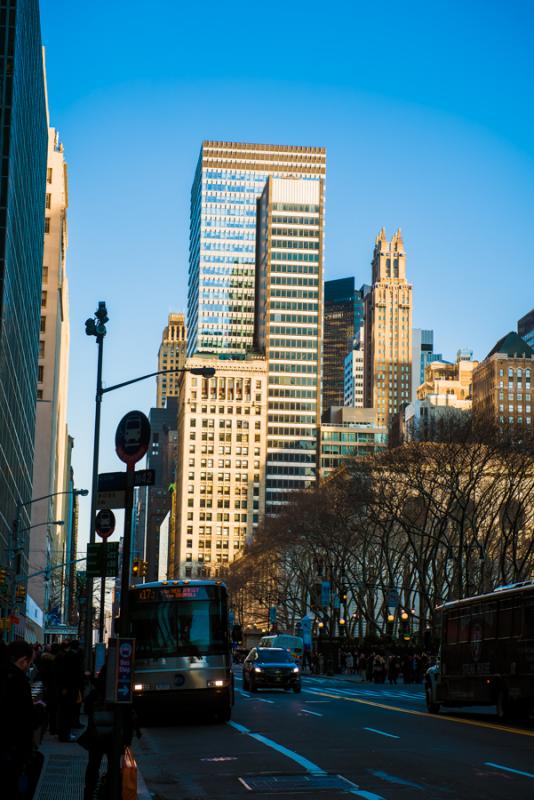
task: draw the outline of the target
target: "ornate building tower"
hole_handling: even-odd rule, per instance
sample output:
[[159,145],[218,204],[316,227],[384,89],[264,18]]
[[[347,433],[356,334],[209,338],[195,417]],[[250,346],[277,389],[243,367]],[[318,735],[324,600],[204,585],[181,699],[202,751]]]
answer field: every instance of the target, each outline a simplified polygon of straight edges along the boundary
[[[170,313],[168,317],[168,323],[163,332],[162,339],[158,354],[158,370],[163,370],[175,368],[183,368],[185,364],[186,350],[186,330],[184,313]],[[178,397],[181,373],[177,373],[157,376],[157,408],[164,408],[169,397]]]
[[411,397],[412,327],[412,286],[406,280],[406,255],[400,228],[388,243],[383,227],[376,238],[372,264],[372,288],[365,299],[365,406],[376,408],[376,421],[379,426],[388,424],[390,416],[396,412],[402,403],[408,403]]

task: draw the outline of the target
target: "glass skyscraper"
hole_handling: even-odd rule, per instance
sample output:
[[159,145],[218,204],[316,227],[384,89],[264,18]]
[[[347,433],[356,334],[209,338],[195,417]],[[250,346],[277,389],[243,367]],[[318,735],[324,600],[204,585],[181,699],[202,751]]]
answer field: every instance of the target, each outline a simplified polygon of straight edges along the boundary
[[[45,196],[48,135],[38,0],[3,0],[0,9],[0,78],[3,89],[0,105],[0,151],[2,155],[2,170],[0,176],[0,560],[11,546],[11,528],[17,504],[31,499],[41,302]],[[29,527],[28,506],[21,511],[20,529]],[[20,573],[24,566],[17,562],[16,568]]]
[[235,354],[243,354],[252,348],[254,325],[256,210],[257,199],[261,194],[270,175],[316,180],[326,175],[326,153],[324,148],[203,141],[191,194],[189,286],[188,291],[188,355],[204,352]]
[[364,321],[364,290],[355,290],[355,278],[349,277],[324,282],[324,328],[322,408],[324,413],[331,407],[344,405],[344,380],[345,358],[353,349],[355,340],[358,336]]

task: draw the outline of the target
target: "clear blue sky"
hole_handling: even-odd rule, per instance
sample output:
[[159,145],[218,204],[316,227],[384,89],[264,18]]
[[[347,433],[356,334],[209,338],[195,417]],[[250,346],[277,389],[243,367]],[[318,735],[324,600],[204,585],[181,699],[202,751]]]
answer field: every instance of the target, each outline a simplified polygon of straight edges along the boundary
[[[168,311],[186,309],[190,186],[202,138],[327,146],[327,189],[326,278],[355,275],[358,285],[369,281],[373,241],[380,227],[403,229],[409,278],[414,284],[414,326],[434,328],[436,348],[452,358],[458,347],[471,346],[479,358],[534,305],[534,260],[531,243],[534,217],[534,5],[526,0],[449,0],[445,2],[281,2],[187,3],[176,0],[41,0],[43,39],[46,50],[51,123],[59,129],[68,162],[70,188],[68,269],[71,295],[71,354],[70,429],[75,438],[74,463],[77,485],[90,487],[96,345],[84,333],[84,321],[105,298],[111,317],[105,348],[104,376],[108,385],[156,369],[156,354]],[[149,382],[105,397],[101,449],[101,471],[121,469],[113,448],[114,428],[124,412],[136,407],[146,411],[155,403],[155,383]],[[88,527],[89,500],[81,507],[81,535]]]

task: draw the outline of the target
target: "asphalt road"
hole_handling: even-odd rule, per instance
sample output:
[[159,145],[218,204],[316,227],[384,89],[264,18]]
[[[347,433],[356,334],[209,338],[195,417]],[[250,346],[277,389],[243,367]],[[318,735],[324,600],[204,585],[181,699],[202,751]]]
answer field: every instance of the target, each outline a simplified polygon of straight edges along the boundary
[[490,709],[472,709],[432,715],[427,714],[421,686],[359,684],[340,678],[305,677],[301,694],[265,690],[254,695],[242,690],[241,673],[237,673],[235,709],[231,723],[219,724],[194,719],[161,721],[145,729],[143,737],[134,749],[147,786],[158,800],[233,800],[257,797],[278,800],[332,800],[352,796],[374,800],[532,800],[534,796],[534,725],[500,725]]

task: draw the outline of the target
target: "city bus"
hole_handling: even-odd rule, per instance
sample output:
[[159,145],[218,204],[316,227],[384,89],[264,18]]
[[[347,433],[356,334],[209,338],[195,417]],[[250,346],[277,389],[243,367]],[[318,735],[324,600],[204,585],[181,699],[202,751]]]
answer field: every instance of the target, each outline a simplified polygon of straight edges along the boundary
[[495,705],[499,719],[526,716],[534,707],[534,579],[520,583],[501,587],[490,593],[446,603],[436,609],[434,621],[435,634],[440,643],[438,663],[429,669],[425,677],[425,689],[427,708],[432,713],[438,713],[442,706],[453,707]]
[[140,713],[163,710],[175,713],[188,707],[213,713],[221,721],[230,720],[234,697],[234,692],[229,625],[227,588],[220,580],[173,580],[140,584],[131,588],[129,595],[129,616],[131,623],[131,634],[135,639],[134,704]]
[[287,634],[273,634],[263,636],[260,640],[258,646],[264,648],[283,648],[287,650],[296,661],[301,661],[303,656],[303,638],[299,636],[295,636]]

